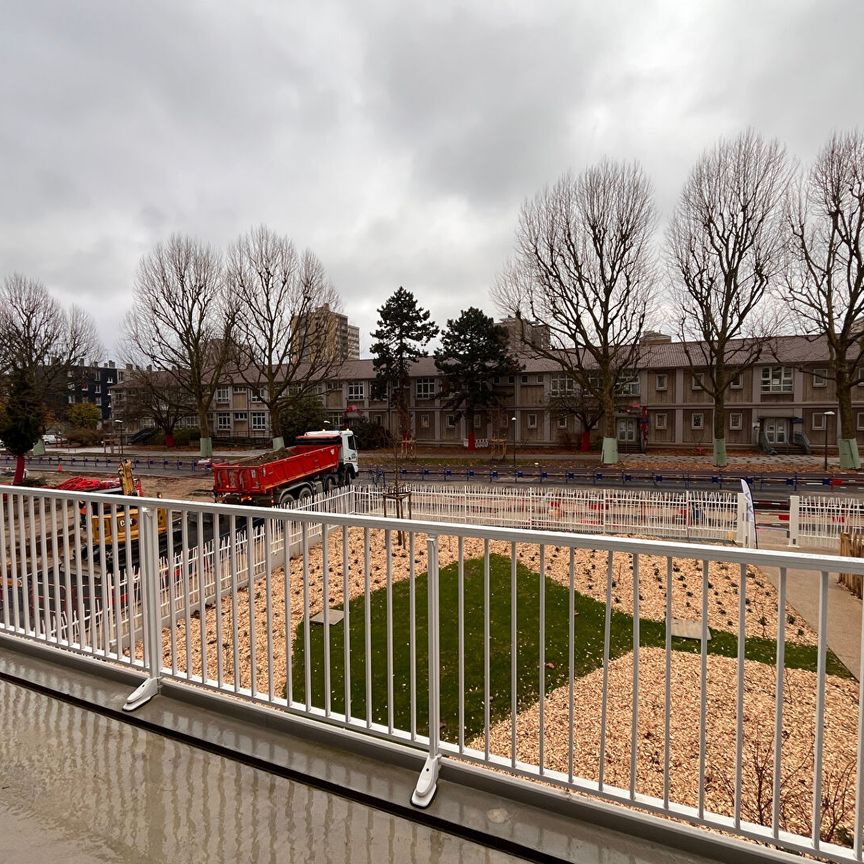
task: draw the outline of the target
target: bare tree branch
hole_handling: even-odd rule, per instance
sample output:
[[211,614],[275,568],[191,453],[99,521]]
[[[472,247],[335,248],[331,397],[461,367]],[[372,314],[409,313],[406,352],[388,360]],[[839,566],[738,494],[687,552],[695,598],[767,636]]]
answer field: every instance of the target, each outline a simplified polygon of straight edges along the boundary
[[237,298],[227,290],[221,258],[211,247],[181,235],[172,235],[166,243],[160,243],[140,261],[133,309],[125,319],[124,328],[128,354],[138,359],[141,366],[151,365],[168,376],[176,387],[186,392],[198,415],[202,455],[209,456],[212,451],[209,415],[210,406],[226,365],[233,352],[234,327],[237,315]]
[[604,414],[604,460],[618,461],[614,449],[606,453],[607,442],[615,440],[614,402],[617,383],[635,369],[639,356],[641,335],[654,298],[654,262],[650,244],[655,218],[652,187],[638,164],[621,164],[605,160],[576,177],[566,175],[522,206],[516,238],[516,252],[513,261],[492,292],[497,304],[506,314],[533,319],[548,328],[549,344],[533,338],[528,346],[534,355],[554,360],[575,380],[580,391],[598,402]]
[[309,249],[299,256],[290,239],[276,234],[264,225],[237,239],[228,253],[227,278],[229,291],[237,298],[238,308],[235,362],[238,372],[245,382],[257,390],[270,412],[274,444],[282,437],[281,416],[287,406],[315,394],[319,386],[341,365],[342,359],[335,350],[330,313],[340,309],[341,302],[335,287],[328,282],[322,262]]
[[857,132],[833,135],[806,175],[800,178],[788,198],[786,216],[791,238],[786,273],[786,288],[793,312],[807,334],[825,339],[829,357],[828,376],[836,382],[841,434],[847,445],[841,452],[841,462],[846,467],[859,467],[855,420],[852,408],[852,390],[864,366],[864,199],[864,134]]
[[783,325],[780,305],[771,306],[771,291],[781,272],[785,239],[782,220],[782,202],[790,179],[784,149],[777,141],[767,142],[749,130],[732,139],[724,140],[702,155],[689,174],[667,233],[668,269],[673,283],[672,300],[679,313],[678,330],[690,366],[703,372],[703,386],[714,402],[715,464],[725,465],[725,397],[734,377],[755,366]]

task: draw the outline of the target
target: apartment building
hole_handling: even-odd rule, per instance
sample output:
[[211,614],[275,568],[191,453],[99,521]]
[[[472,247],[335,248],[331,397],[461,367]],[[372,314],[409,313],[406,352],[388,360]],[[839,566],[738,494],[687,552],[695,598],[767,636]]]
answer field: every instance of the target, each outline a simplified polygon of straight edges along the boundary
[[[838,417],[825,414],[836,409],[836,392],[828,376],[827,352],[823,343],[798,336],[780,337],[763,361],[734,378],[727,396],[727,447],[743,449],[759,446],[781,451],[836,444]],[[702,387],[703,371],[690,367],[684,345],[654,333],[645,346],[637,369],[621,384],[616,414],[616,433],[622,450],[711,447],[713,435],[713,408],[710,396]],[[474,416],[474,435],[482,447],[490,438],[504,438],[526,446],[576,448],[582,437],[582,424],[573,414],[556,408],[575,386],[553,360],[524,358],[521,373],[496,380],[501,406]],[[333,427],[365,419],[396,431],[399,425],[395,410],[377,396],[372,359],[344,361],[337,375],[317,387]],[[431,356],[420,358],[410,369],[409,411],[414,435],[420,446],[458,446],[467,439],[466,420],[444,406],[441,377]],[[270,415],[255,391],[238,378],[225,382],[215,393],[212,418],[216,438],[265,441],[270,435]],[[856,388],[855,408],[859,442],[864,447],[864,380]],[[601,434],[596,428],[590,433],[593,440]]]
[[66,410],[72,405],[84,403],[94,404],[99,408],[103,424],[107,422],[111,415],[111,390],[121,377],[114,360],[103,364],[95,360],[93,363],[78,365],[68,371],[64,399],[57,399],[58,404],[51,406],[58,417],[62,417]]
[[347,316],[332,310],[328,304],[323,304],[307,315],[295,317],[292,321],[292,340],[297,347],[294,361],[304,361],[312,358],[327,357],[337,362],[359,359],[360,349],[359,327],[350,324]]

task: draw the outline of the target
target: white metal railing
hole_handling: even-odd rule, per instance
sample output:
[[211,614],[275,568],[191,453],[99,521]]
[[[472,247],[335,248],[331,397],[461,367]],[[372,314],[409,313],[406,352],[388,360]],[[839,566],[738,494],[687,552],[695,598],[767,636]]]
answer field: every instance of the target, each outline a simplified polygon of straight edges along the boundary
[[[740,538],[740,494],[729,492],[699,491],[664,492],[594,488],[552,487],[509,487],[424,484],[404,484],[401,489],[411,492],[411,516],[420,520],[587,533],[619,534],[733,542]],[[385,516],[384,492],[369,486],[339,490],[331,496],[319,496],[299,506],[314,512],[338,512]]]
[[790,546],[818,546],[837,549],[841,532],[864,528],[864,499],[858,497],[814,495],[810,496],[790,496],[789,526]]
[[[127,703],[133,709],[167,679],[342,727],[349,734],[387,738],[426,753],[427,762],[413,800],[422,807],[429,800],[441,761],[455,758],[788,849],[837,861],[862,861],[864,692],[829,650],[828,595],[831,572],[864,573],[864,560],[569,532],[397,519],[352,512],[376,505],[376,497],[358,488],[340,498],[343,513],[254,508],[4,487],[0,499],[0,634],[143,669],[149,678]],[[811,573],[819,611],[810,625],[786,602],[788,568]],[[101,517],[110,512],[114,531],[97,545],[77,516],[79,500]],[[139,508],[141,537],[121,544],[115,529],[130,505]],[[693,642],[672,639],[675,619],[689,620]],[[160,508],[169,512],[170,532],[158,535]],[[613,524],[629,529],[635,524],[616,516]]]

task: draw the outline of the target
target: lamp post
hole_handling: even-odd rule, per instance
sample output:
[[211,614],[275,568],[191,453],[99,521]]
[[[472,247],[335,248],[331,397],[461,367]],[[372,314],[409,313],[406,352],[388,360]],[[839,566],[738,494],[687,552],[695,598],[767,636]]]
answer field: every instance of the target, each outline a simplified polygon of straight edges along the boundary
[[117,426],[119,438],[120,450],[120,454],[122,458],[123,454],[123,420],[116,419],[114,422]]
[[516,424],[517,419],[515,415],[511,417],[511,421],[513,425],[513,463],[514,479],[516,474],[516,449],[517,445]]
[[828,418],[835,416],[835,411],[823,411],[824,423],[824,458],[823,469],[826,473],[828,469],[828,425],[829,421]]

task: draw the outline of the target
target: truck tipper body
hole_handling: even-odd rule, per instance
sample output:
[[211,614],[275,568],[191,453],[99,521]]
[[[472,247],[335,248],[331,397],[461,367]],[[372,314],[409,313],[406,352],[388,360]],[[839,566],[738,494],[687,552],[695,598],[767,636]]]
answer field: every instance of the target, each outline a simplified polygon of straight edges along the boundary
[[326,492],[338,486],[347,486],[358,474],[358,456],[353,433],[348,430],[333,432],[324,430],[306,433],[297,438],[292,447],[233,462],[212,463],[215,501],[227,503],[245,503],[264,506],[272,506],[310,497],[319,492]]

